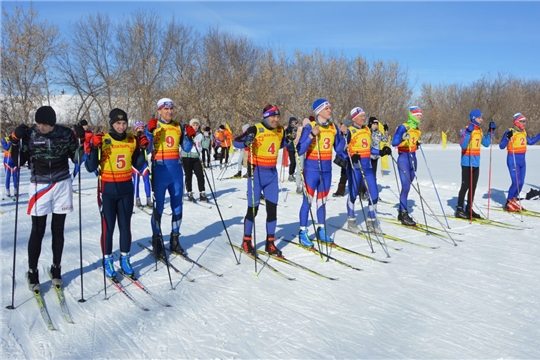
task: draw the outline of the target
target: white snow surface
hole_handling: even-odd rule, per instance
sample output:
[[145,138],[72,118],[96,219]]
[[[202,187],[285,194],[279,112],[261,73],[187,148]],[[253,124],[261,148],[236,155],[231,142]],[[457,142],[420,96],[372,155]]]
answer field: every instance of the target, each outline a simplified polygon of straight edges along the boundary
[[[107,281],[105,296],[99,240],[100,219],[96,198],[97,179],[83,169],[81,201],[74,193],[75,211],[67,216],[62,270],[67,301],[75,323],[69,325],[62,317],[57,299],[46,272],[52,261],[50,223],[44,238],[39,267],[44,299],[57,331],[48,330],[26,285],[27,243],[31,228],[31,218],[26,213],[28,194],[21,195],[19,202],[17,232],[14,237],[15,202],[6,197],[0,204],[1,231],[2,359],[65,359],[290,358],[416,358],[429,359],[498,358],[525,359],[540,358],[540,291],[538,230],[540,219],[501,212],[510,182],[505,153],[494,144],[491,154],[492,164],[490,218],[525,228],[520,230],[505,229],[452,219],[461,180],[460,149],[451,143],[446,150],[439,145],[422,145],[446,215],[458,247],[447,237],[442,239],[382,221],[384,232],[418,244],[439,246],[433,249],[388,240],[390,259],[376,243],[373,255],[366,240],[350,233],[328,226],[328,231],[339,245],[391,262],[381,263],[335,250],[330,255],[364,270],[356,271],[319,257],[296,246],[277,241],[285,256],[316,271],[340,279],[331,281],[271,259],[270,264],[297,280],[289,281],[258,265],[256,277],[253,260],[236,253],[241,262],[237,264],[228,241],[240,245],[243,234],[243,219],[247,210],[246,179],[217,180],[218,168],[206,171],[218,201],[211,209],[185,202],[180,238],[190,257],[224,276],[218,277],[171,256],[170,262],[196,281],[191,282],[171,270],[172,290],[166,266],[160,263],[156,267],[153,257],[136,243],[149,245],[151,237],[150,216],[136,209],[132,219],[132,264],[142,283],[159,298],[171,304],[169,308],[162,306],[124,279],[127,290],[150,310],[143,311],[135,306]],[[276,236],[291,239],[299,231],[298,215],[302,197],[295,194],[295,182],[282,182]],[[430,213],[443,214],[422,154],[418,152],[419,169],[417,182],[427,203],[424,207],[428,224],[439,228],[447,221],[442,217],[435,219]],[[397,190],[395,173],[391,170],[378,175],[380,197],[393,204],[379,203],[378,216],[396,217]],[[475,202],[483,214],[487,215],[490,148],[482,150],[480,176]],[[528,171],[522,195],[540,185],[540,146],[527,149]],[[327,205],[327,224],[342,226],[346,223],[346,198],[329,197]],[[256,222],[257,247],[264,248],[266,208],[261,204]],[[409,204],[413,216],[421,224],[424,220],[419,195],[411,189]],[[11,304],[14,243],[16,237],[14,310],[5,309]],[[162,225],[166,246],[169,238],[170,216],[164,215]],[[524,208],[540,211],[540,200],[522,200]],[[80,264],[79,205],[82,211],[82,278]],[[28,169],[22,168],[21,187],[25,193],[29,180]],[[334,167],[331,194],[336,190],[340,168]],[[115,259],[119,257],[117,230],[114,241]],[[357,200],[358,222],[364,226],[361,208]],[[225,176],[231,176],[238,170],[232,165]],[[196,198],[198,194],[195,177],[193,182]]]

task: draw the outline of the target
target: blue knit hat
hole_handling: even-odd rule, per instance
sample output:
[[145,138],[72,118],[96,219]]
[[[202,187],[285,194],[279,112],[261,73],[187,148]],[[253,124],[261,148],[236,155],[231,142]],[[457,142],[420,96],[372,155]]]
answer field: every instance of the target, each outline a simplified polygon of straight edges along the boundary
[[330,106],[330,104],[326,99],[320,98],[322,99],[318,99],[313,103],[312,108],[315,113],[315,114],[319,114],[322,110],[328,106]]
[[471,111],[469,117],[470,115],[470,122],[475,122],[478,117],[482,117],[483,115],[480,109],[475,109]]

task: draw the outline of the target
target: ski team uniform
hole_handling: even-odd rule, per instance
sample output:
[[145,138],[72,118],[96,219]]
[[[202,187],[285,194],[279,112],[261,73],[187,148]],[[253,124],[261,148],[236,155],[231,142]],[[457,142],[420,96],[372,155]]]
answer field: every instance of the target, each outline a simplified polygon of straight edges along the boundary
[[[468,202],[471,202],[474,196],[479,176],[480,156],[481,146],[489,147],[491,143],[491,138],[487,132],[484,136],[482,129],[476,125],[474,125],[474,130],[470,133],[466,127],[461,130],[460,135],[461,158],[462,176],[462,185],[459,191],[457,207],[464,210],[464,202],[467,191],[469,191],[467,198]],[[472,184],[471,181],[471,169],[472,171]],[[468,204],[468,208],[471,207],[472,204]]]
[[141,168],[145,158],[138,148],[135,135],[126,133],[124,137],[109,133],[102,136],[101,149],[96,148],[92,149],[85,164],[87,171],[92,172],[99,168],[98,191],[98,203],[100,207],[102,228],[100,242],[103,254],[113,254],[112,246],[114,229],[117,220],[120,234],[120,253],[130,253],[132,236],[131,231],[131,220],[134,204],[134,187],[132,179],[132,167]]
[[[313,120],[305,126],[297,146],[298,156],[305,155],[303,175],[304,175],[305,189],[309,196],[309,200],[305,195],[300,210],[300,227],[307,227],[310,204],[317,190],[317,218],[318,224],[324,224],[326,217],[326,212],[325,203],[331,186],[332,166],[332,149],[335,149],[341,158],[347,158],[343,153],[343,140],[335,124],[329,121],[326,125],[322,125]],[[312,130],[315,125],[319,125],[320,132],[317,137],[310,139],[309,136]]]
[[259,208],[261,192],[263,193],[266,201],[266,209],[267,213],[266,224],[266,231],[269,240],[274,240],[275,231],[277,222],[277,205],[279,196],[277,162],[279,150],[284,147],[286,143],[284,139],[284,129],[281,125],[277,125],[274,129],[267,128],[263,123],[258,123],[248,128],[245,133],[235,139],[234,146],[237,148],[244,148],[244,140],[248,133],[255,133],[255,139],[251,147],[251,153],[250,148],[246,148],[248,152],[248,171],[247,194],[248,207],[244,222],[244,234],[251,239],[253,228],[254,215],[256,216]]
[[[398,151],[398,156],[397,163],[399,170],[400,181],[402,187],[400,195],[400,205],[399,210],[407,210],[407,201],[409,192],[411,187],[411,183],[415,177],[415,174],[417,170],[417,159],[416,157],[417,143],[422,132],[417,128],[412,127],[409,122],[407,122],[398,126],[398,127],[392,140],[392,146],[397,147]],[[406,140],[402,140],[405,133],[409,134],[410,138]],[[409,118],[414,116],[410,113],[409,113]]]
[[[500,149],[507,149],[507,165],[511,181],[511,185],[508,191],[507,200],[516,199],[518,198],[524,184],[526,172],[526,155],[527,145],[533,145],[540,140],[540,134],[533,138],[529,137],[525,129],[520,129],[514,126],[505,131],[499,144]],[[513,131],[513,136],[509,140],[506,135],[509,131]]]
[[2,138],[2,144],[4,151],[4,157],[3,161],[5,172],[5,186],[6,192],[9,197],[10,191],[10,186],[11,178],[13,179],[14,189],[14,195],[18,195],[18,191],[17,187],[18,183],[18,167],[16,166],[12,157],[12,144],[8,136],[4,137],[6,138]]
[[76,163],[79,156],[82,156],[82,150],[78,151],[79,145],[73,131],[66,127],[56,124],[51,132],[42,135],[37,126],[30,127],[23,140],[21,149],[14,143],[12,156],[17,167],[18,150],[20,153],[20,164],[28,163],[31,175],[28,190],[29,197],[27,214],[32,216],[32,228],[28,244],[28,260],[30,269],[37,269],[43,237],[46,229],[47,215],[52,213],[51,229],[52,237],[53,264],[61,264],[64,241],[64,226],[66,213],[73,212],[72,183],[69,165],[69,159]]
[[152,132],[145,131],[150,143],[150,148],[152,155],[152,185],[155,198],[155,213],[151,220],[152,230],[154,235],[161,235],[161,218],[163,213],[165,202],[165,192],[168,191],[170,198],[170,204],[172,211],[171,228],[173,233],[179,233],[182,219],[182,200],[184,188],[183,180],[184,176],[180,156],[180,148],[189,152],[194,144],[185,137],[183,127],[174,120],[169,123],[165,123],[162,119],[158,119],[156,129]]
[[[371,155],[379,155],[379,150],[372,146],[372,137],[371,130],[366,126],[358,127],[353,125],[348,127],[347,136],[348,149],[351,160],[347,165],[346,169],[349,186],[349,195],[347,203],[347,213],[349,218],[355,217],[355,209],[354,204],[359,192],[364,190],[368,191],[370,196],[369,205],[374,205],[378,202],[378,189],[374,172],[371,166]],[[371,206],[368,214],[370,218],[375,218],[375,211],[373,206]],[[352,157],[357,154],[360,158],[360,162],[353,162]]]
[[[134,184],[135,192],[135,198],[140,198],[140,189],[139,191],[141,177],[142,178],[144,186],[146,197],[147,199],[151,198],[150,174],[147,161],[145,160],[142,164],[140,168],[132,167],[132,179]],[[145,154],[141,152],[142,157]]]

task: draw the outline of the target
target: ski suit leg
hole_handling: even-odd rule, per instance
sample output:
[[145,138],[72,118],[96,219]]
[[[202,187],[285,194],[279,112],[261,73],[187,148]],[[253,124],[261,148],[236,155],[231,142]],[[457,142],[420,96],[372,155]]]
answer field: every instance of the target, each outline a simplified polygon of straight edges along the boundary
[[359,181],[361,178],[360,170],[352,168],[349,166],[347,166],[346,171],[349,190],[349,194],[347,200],[346,206],[347,210],[347,216],[351,218],[355,216],[355,206],[354,204],[358,195],[360,185]]
[[153,181],[153,189],[155,200],[155,204],[154,213],[151,219],[151,223],[153,235],[157,235],[161,234],[161,218],[163,213],[165,200],[165,193],[171,181],[171,177],[168,170],[166,166],[157,164],[154,166]]
[[142,176],[143,179],[146,197],[149,198],[151,197],[151,188],[150,183],[149,170],[146,164],[145,165],[143,169]]
[[278,175],[277,170],[275,167],[271,172],[266,171],[264,172],[262,182],[262,190],[264,194],[266,201],[266,210],[267,214],[266,223],[266,229],[267,235],[274,235],[275,233],[277,222],[277,207],[279,196]]
[[135,192],[135,198],[139,198],[139,189],[140,179],[140,175],[136,169],[132,168],[132,176]]
[[131,227],[131,220],[133,212],[134,204],[134,200],[132,196],[125,196],[119,195],[117,204],[118,208],[117,217],[119,229],[120,234],[119,239],[120,244],[119,245],[120,251],[126,253],[130,252],[131,244],[132,240]]
[[184,190],[182,178],[183,178],[182,172],[176,173],[175,177],[179,180],[178,181],[174,181],[167,187],[170,197],[170,205],[172,210],[171,229],[173,233],[179,233],[181,225],[183,214],[183,203],[182,199]]
[[328,195],[330,190],[331,182],[331,172],[322,172],[321,175],[322,180],[319,184],[317,191],[317,220],[319,224],[324,224],[326,217],[326,203]]
[[[244,235],[252,235],[253,229],[253,225],[254,217],[256,217],[258,212],[260,202],[261,188],[261,177],[259,173],[259,168],[255,167],[253,174],[253,181],[251,177],[247,179],[247,202],[248,206],[245,217],[244,222]],[[255,212],[255,214],[252,213]]]
[[118,211],[118,196],[116,195],[102,194],[102,202],[101,219],[102,229],[100,241],[101,248],[104,255],[112,254],[112,245],[113,237]]
[[303,175],[304,173],[305,189],[309,197],[309,199],[304,195],[303,201],[300,210],[299,214],[300,218],[300,226],[307,226],[308,221],[309,209],[313,200],[314,196],[315,190],[319,188],[320,179],[318,171],[304,170]]
[[415,173],[411,159],[411,155],[408,153],[401,153],[398,157],[398,165],[400,180],[402,187],[400,195],[400,210],[407,210],[408,208],[407,203],[408,199],[408,195],[411,187],[411,183],[414,179]]
[[518,189],[517,178],[519,177],[517,168],[517,164],[514,164],[514,157],[511,153],[507,155],[507,165],[509,172],[509,173],[511,180],[511,184],[509,188],[508,193],[507,200],[509,200],[513,198],[518,198],[519,194],[517,190]]

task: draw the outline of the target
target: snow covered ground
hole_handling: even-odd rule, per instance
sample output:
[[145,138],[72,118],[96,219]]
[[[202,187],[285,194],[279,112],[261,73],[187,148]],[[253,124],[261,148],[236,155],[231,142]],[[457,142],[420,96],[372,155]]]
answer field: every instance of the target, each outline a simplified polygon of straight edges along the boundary
[[[521,227],[515,230],[448,219],[457,247],[448,238],[442,239],[386,222],[381,223],[385,232],[417,244],[439,247],[434,249],[388,240],[390,263],[382,263],[334,250],[332,256],[363,270],[356,271],[334,262],[321,261],[320,257],[282,241],[279,245],[285,256],[320,273],[340,279],[331,281],[273,260],[268,261],[284,273],[297,279],[289,281],[264,268],[255,276],[253,260],[241,255],[237,266],[216,205],[211,208],[185,203],[181,240],[190,257],[224,276],[218,277],[173,257],[170,262],[196,281],[171,272],[172,290],[167,270],[161,263],[156,266],[152,257],[136,243],[148,245],[151,235],[149,215],[137,210],[133,216],[132,263],[141,280],[157,297],[173,305],[165,308],[124,279],[127,290],[151,310],[143,312],[107,282],[105,295],[99,243],[100,219],[96,202],[96,179],[93,174],[82,172],[82,195],[83,279],[80,274],[78,195],[74,195],[76,211],[67,216],[63,271],[66,296],[75,324],[68,324],[63,319],[50,281],[45,274],[51,263],[50,230],[45,235],[40,262],[40,275],[45,301],[57,331],[48,330],[26,285],[27,249],[31,220],[26,214],[27,194],[20,197],[17,238],[14,310],[4,309],[11,304],[13,261],[15,203],[7,198],[0,203],[1,237],[2,359],[146,358],[540,358],[540,292],[538,231],[540,219],[500,212],[510,181],[505,159],[507,154],[494,145],[492,155],[492,172],[490,218]],[[460,181],[459,148],[454,144],[443,150],[440,145],[424,145],[424,151],[446,214],[450,217],[456,204]],[[231,240],[240,245],[246,208],[246,180],[214,180],[217,202]],[[298,231],[298,213],[302,198],[294,193],[295,183],[284,182],[279,204],[277,236],[289,239]],[[379,177],[380,198],[388,202],[379,204],[379,216],[396,217],[397,187],[393,170]],[[378,244],[373,255],[365,239],[329,226],[328,230],[339,244],[383,260],[387,258]],[[419,152],[419,183],[422,195],[435,213],[443,214],[425,163]],[[528,149],[528,172],[523,193],[540,186],[540,146]],[[487,216],[489,149],[484,148],[476,203]],[[330,198],[327,204],[327,224],[342,226],[346,221],[345,198]],[[412,190],[409,200],[413,216],[420,222],[424,222],[418,194]],[[258,245],[263,247],[265,207],[261,205],[256,224]],[[523,201],[524,208],[540,211],[540,201]],[[29,178],[28,169],[22,169],[22,188],[26,189]],[[426,207],[428,225],[441,226]],[[331,193],[336,189],[340,171],[335,167]],[[167,243],[170,224],[164,215],[163,229]],[[226,174],[231,177],[237,170],[233,166]],[[207,174],[216,178],[219,169]],[[362,219],[360,207],[357,202],[357,212]],[[78,303],[83,295],[87,302]]]

